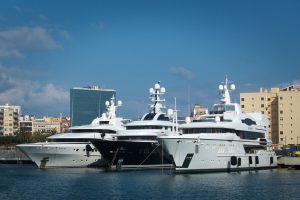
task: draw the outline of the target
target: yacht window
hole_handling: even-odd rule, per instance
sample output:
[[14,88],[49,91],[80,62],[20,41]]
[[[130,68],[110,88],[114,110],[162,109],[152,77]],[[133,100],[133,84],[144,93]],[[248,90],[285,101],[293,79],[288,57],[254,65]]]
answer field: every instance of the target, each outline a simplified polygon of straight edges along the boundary
[[156,119],[158,120],[163,121],[170,121],[169,118],[170,117],[168,117],[163,114],[159,115],[160,116]]
[[157,140],[157,137],[155,136],[118,136],[118,140]]
[[91,140],[87,138],[52,138],[54,139],[48,138],[47,141],[50,142],[88,142]]
[[210,112],[210,114],[223,114],[225,110],[224,106],[222,105],[217,105],[213,107],[213,111]]
[[183,129],[182,130],[183,134],[191,134],[208,133],[235,133],[235,130],[234,129],[218,128],[185,128]]
[[233,105],[226,105],[225,108],[226,111],[235,111],[235,106]]
[[127,126],[126,129],[129,130],[144,129],[161,129],[166,128],[162,126],[148,125],[146,126]]
[[236,132],[237,136],[238,136],[242,139],[246,139],[255,140],[259,138],[264,138],[264,133],[257,132],[245,131],[240,130],[236,130]]
[[72,131],[72,133],[116,133],[116,131],[107,129],[75,129],[70,131]]
[[156,114],[154,113],[148,113],[144,118],[143,120],[153,120],[153,119]]
[[101,125],[105,124],[109,124],[109,121],[99,121],[100,126]]
[[247,126],[256,125],[256,122],[248,118],[242,120],[241,119],[242,123],[249,125]]

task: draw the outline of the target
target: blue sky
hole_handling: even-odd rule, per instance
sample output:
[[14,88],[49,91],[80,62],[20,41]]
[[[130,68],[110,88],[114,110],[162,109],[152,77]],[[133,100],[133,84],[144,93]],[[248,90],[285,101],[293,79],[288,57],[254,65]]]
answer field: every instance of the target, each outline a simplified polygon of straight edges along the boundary
[[180,115],[187,115],[189,105],[199,103],[210,108],[212,104],[218,101],[217,85],[227,76],[236,84],[237,88],[232,97],[238,102],[240,92],[258,91],[260,87],[267,88],[300,82],[300,1],[255,0],[251,1],[216,1],[212,0],[202,1],[150,0],[128,1],[93,1],[41,0],[11,1],[0,1],[0,104],[18,104],[22,106],[23,114],[50,115],[69,114],[69,89],[78,86],[98,85],[102,87],[116,89],[118,98],[123,101],[123,107],[119,109],[119,114],[125,117],[140,117],[148,108],[148,91],[158,79],[167,90],[166,97],[168,107],[173,106],[174,97],[177,97],[178,106],[181,111]]

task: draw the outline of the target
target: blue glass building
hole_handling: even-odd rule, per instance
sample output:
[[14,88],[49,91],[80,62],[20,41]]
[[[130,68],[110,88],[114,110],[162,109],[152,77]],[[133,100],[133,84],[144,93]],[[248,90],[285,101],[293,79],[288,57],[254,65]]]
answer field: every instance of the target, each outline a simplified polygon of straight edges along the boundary
[[106,108],[105,103],[106,101],[110,101],[113,95],[116,97],[116,92],[115,90],[107,89],[102,89],[97,86],[90,86],[92,87],[74,88],[70,89],[70,108],[71,126],[90,124],[94,118],[101,116],[103,112],[106,112]]

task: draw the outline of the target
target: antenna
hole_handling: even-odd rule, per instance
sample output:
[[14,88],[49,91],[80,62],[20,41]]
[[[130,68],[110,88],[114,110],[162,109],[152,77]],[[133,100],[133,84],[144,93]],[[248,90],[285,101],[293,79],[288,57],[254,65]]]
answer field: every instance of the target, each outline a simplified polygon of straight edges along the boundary
[[[190,116],[190,111],[191,107],[190,102],[190,84],[188,87],[188,116]],[[176,103],[176,97],[175,99],[175,105]]]

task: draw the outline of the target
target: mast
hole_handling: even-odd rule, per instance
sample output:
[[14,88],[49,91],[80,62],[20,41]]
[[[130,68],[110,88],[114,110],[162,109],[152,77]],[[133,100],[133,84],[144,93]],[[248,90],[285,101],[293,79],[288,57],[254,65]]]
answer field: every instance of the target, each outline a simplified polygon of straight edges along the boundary
[[157,113],[161,112],[161,109],[166,107],[162,104],[162,102],[166,102],[164,101],[166,100],[161,98],[163,94],[165,94],[166,91],[165,88],[160,86],[160,81],[158,81],[154,86],[154,88],[150,88],[149,90],[150,96],[151,105],[150,103],[150,113]]
[[220,84],[219,87],[220,100],[221,104],[229,104],[231,103],[230,92],[234,90],[235,90],[235,86],[236,85],[232,84],[229,85],[228,79],[226,74],[225,82],[224,84]]

